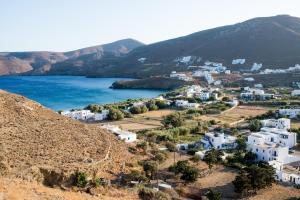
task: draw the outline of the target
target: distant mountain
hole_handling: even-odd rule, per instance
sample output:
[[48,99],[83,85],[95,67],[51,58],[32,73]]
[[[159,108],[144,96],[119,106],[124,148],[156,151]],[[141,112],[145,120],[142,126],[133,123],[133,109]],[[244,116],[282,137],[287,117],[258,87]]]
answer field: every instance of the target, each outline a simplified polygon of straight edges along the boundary
[[[233,70],[250,70],[253,62],[263,63],[263,68],[286,68],[292,66],[300,62],[300,19],[286,15],[278,15],[280,16],[256,18],[240,23],[216,28],[198,32],[190,35],[139,47],[124,56],[116,58],[110,57],[96,61],[92,61],[88,63],[89,67],[84,68],[88,71],[80,72],[86,75],[95,76],[137,77],[148,77],[158,75],[167,74],[174,70],[179,71],[187,70],[187,66],[192,65],[203,65],[205,61],[221,62]],[[232,65],[232,60],[238,58],[246,58],[246,63],[242,65]],[[187,57],[188,61],[183,60],[185,56],[192,56]]]
[[[234,71],[249,71],[254,63],[263,63],[262,69],[271,68],[287,68],[300,63],[300,18],[284,15],[256,18],[240,23],[197,32],[190,35],[148,45],[144,45],[137,41],[130,39],[122,40],[110,44],[91,47],[69,52],[61,53],[50,52],[2,53],[0,59],[0,71],[3,74],[25,72],[29,74],[77,75],[84,75],[92,77],[125,77],[146,78],[159,75],[166,75],[173,71],[187,71],[189,66],[196,66],[203,65],[207,61],[222,63]],[[232,60],[241,58],[246,59],[245,64],[232,65]]]
[[119,57],[128,53],[135,48],[136,48],[145,44],[138,41],[131,39],[124,39],[112,43],[79,49],[74,51],[66,52],[48,52],[44,51],[30,52],[6,52],[0,53],[0,75],[15,74],[23,73],[27,72],[29,74],[43,74],[51,70],[55,63],[62,63],[61,67],[62,66],[66,65],[69,66],[63,70],[72,71],[72,68],[67,68],[74,66],[82,66],[88,62],[86,61],[98,61],[107,56]]

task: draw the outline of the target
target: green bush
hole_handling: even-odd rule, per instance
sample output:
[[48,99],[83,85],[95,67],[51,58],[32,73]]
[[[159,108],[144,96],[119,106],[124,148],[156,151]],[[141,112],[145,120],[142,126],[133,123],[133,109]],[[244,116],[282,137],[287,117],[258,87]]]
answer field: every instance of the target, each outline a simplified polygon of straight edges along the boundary
[[152,189],[148,188],[143,188],[139,190],[139,197],[143,200],[169,200],[171,199],[167,194],[160,191],[156,191]]
[[124,114],[119,110],[118,109],[110,108],[109,110],[108,119],[111,120],[122,120],[124,118]]
[[166,145],[167,149],[171,152],[176,152],[177,150],[176,144],[175,144],[171,142],[167,142]]
[[87,175],[85,172],[78,172],[76,175],[76,186],[84,188],[82,187],[84,187],[88,184]]
[[173,113],[169,115],[165,116],[162,122],[164,126],[168,128],[173,127],[179,127],[183,125],[185,120],[184,119],[182,115],[178,112],[174,112],[176,113]]

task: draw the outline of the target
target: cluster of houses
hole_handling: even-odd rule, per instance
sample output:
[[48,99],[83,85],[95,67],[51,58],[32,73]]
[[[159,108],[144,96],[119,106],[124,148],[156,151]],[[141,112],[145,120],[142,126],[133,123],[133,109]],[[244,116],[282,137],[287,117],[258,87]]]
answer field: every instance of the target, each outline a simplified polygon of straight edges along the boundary
[[217,99],[218,97],[218,92],[217,94],[218,88],[203,88],[199,85],[191,85],[186,88],[182,95],[189,98],[190,97],[195,97],[201,99],[202,101],[206,101],[210,99],[210,98]]
[[291,108],[287,109],[279,109],[278,112],[280,116],[284,116],[288,118],[298,118],[296,117],[300,116],[300,108]]
[[[269,119],[261,121],[262,127],[259,132],[254,132],[250,133],[247,137],[247,149],[255,154],[256,154],[256,161],[263,161],[267,162],[275,168],[276,174],[275,178],[280,181],[293,183],[294,184],[300,184],[300,153],[299,155],[295,153],[291,154],[291,150],[297,143],[297,134],[289,131],[290,129],[290,119],[282,118],[278,119]],[[194,144],[200,145],[205,149],[195,153],[199,158],[203,159],[206,151],[213,148],[216,149],[228,150],[229,149],[234,149],[237,147],[236,138],[235,136],[228,135],[224,133],[216,132],[209,132],[204,135],[200,141]],[[178,144],[177,147],[180,150],[186,150],[189,148],[189,144]],[[225,155],[223,159],[227,156]]]
[[119,139],[125,141],[127,143],[131,143],[136,141],[137,140],[137,136],[136,133],[131,132],[120,129],[118,126],[106,124],[105,125],[101,126],[105,129],[111,132],[116,135]]
[[266,94],[264,90],[256,88],[252,88],[246,87],[242,90],[244,91],[240,93],[240,98],[244,100],[250,101],[253,100],[264,100],[276,98],[274,94],[267,93]]
[[177,73],[176,71],[172,71],[170,75],[170,78],[172,78],[185,81],[190,82],[188,81],[193,81],[193,78],[190,77],[183,73]]
[[66,116],[73,119],[77,120],[88,121],[101,121],[107,119],[109,112],[109,110],[103,110],[99,113],[93,113],[89,110],[76,110],[72,111],[65,111],[61,112],[61,115]]
[[287,73],[291,72],[298,71],[300,70],[300,65],[298,64],[297,63],[294,67],[290,67],[287,69],[266,69],[262,71],[260,71],[260,74],[280,74]]

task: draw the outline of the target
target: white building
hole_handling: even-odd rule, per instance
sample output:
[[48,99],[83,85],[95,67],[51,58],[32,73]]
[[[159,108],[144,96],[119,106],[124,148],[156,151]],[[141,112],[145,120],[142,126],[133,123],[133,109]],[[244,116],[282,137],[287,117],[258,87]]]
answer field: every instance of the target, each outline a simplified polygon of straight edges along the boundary
[[61,115],[66,116],[73,119],[78,120],[88,121],[87,120],[99,121],[107,119],[109,112],[109,110],[104,110],[100,113],[93,113],[89,110],[77,110],[73,111],[65,111],[61,113]]
[[200,141],[204,148],[207,149],[215,148],[216,149],[232,149],[236,147],[236,137],[227,135],[223,133],[218,133],[208,132],[210,133],[205,133],[204,137]]
[[281,116],[287,116],[289,118],[296,118],[299,114],[300,116],[300,108],[295,108],[297,109],[279,109],[279,111],[278,111]]
[[300,96],[300,90],[293,90],[291,94],[293,96]]
[[276,95],[272,94],[265,93],[265,91],[261,89],[245,87],[244,90],[245,91],[240,94],[240,97],[245,100],[261,100],[272,99],[276,97],[274,96]]
[[202,100],[202,101],[206,101],[209,100],[210,96],[211,98],[211,93],[209,92],[199,92],[201,93],[196,93],[195,96],[196,97]]
[[170,75],[170,78],[175,78],[179,80],[188,81],[192,81],[193,79],[192,78],[187,76],[186,74],[182,73],[177,73],[176,71],[172,71]]
[[300,165],[299,161],[294,162],[287,164],[274,160],[275,161],[270,161],[269,164],[274,168],[276,173],[275,178],[278,181],[294,184],[300,184]]
[[197,103],[189,103],[188,101],[182,100],[177,100],[176,99],[175,104],[177,107],[188,108],[198,108],[200,105]]
[[233,65],[242,64],[244,64],[246,61],[246,59],[233,59],[232,62]]
[[137,136],[136,133],[131,132],[122,130],[117,126],[106,124],[108,125],[103,125],[102,127],[113,133],[121,140],[125,141],[127,143],[135,142],[137,140]]
[[276,160],[284,163],[288,163],[292,161],[295,161],[299,158],[289,155],[289,149],[295,146],[297,142],[297,134],[295,133],[289,132],[285,130],[281,130],[272,128],[262,128],[260,132],[255,133],[251,133],[248,137],[247,141],[247,145],[248,149],[257,155],[257,160],[267,161],[271,161]]
[[225,74],[231,74],[231,71],[229,70],[225,70]]
[[290,119],[285,118],[282,118],[278,119],[271,119],[261,120],[262,126],[265,127],[280,129],[286,130],[290,129]]

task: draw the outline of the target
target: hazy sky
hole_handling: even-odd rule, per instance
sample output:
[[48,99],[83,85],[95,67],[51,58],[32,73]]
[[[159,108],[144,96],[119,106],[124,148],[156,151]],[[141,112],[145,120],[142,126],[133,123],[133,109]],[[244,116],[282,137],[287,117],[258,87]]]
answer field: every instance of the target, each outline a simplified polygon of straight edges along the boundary
[[0,0],[0,51],[19,51],[40,50],[63,51],[76,49],[99,44],[106,43],[125,38],[133,38],[141,41],[145,43],[150,43],[185,35],[198,31],[223,25],[231,24],[243,21],[254,17],[263,16],[269,16],[281,14],[287,14],[300,17],[300,0]]

